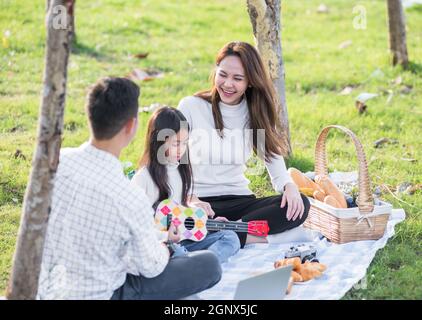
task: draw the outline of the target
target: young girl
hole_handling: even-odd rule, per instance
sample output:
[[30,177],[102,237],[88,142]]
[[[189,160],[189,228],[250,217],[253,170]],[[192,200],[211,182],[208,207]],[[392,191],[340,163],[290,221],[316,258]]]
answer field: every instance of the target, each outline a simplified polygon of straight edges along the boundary
[[[212,82],[211,88],[181,100],[178,107],[187,119],[192,130],[191,134],[194,142],[191,146],[194,155],[199,155],[199,161],[193,159],[192,164],[196,193],[201,200],[209,203],[217,216],[223,216],[231,220],[268,220],[271,233],[280,233],[298,226],[305,221],[310,207],[309,200],[300,193],[288,174],[283,157],[286,153],[287,145],[281,129],[278,114],[278,100],[272,82],[256,49],[250,44],[243,42],[232,42],[225,45],[218,53],[214,69],[211,74]],[[253,151],[264,160],[273,186],[278,195],[258,199],[248,187],[249,181],[245,176],[246,164]],[[253,143],[233,143],[231,137],[245,129],[253,132]],[[242,248],[245,243],[260,242],[264,239],[239,232]],[[247,155],[241,159],[226,159],[228,152],[224,153],[220,158],[214,150],[229,150],[233,154]],[[213,137],[212,143],[202,138],[204,132]],[[259,130],[264,131],[265,137],[259,141]],[[201,132],[201,136],[196,137],[196,132]],[[209,154],[214,158],[209,162]]]
[[[176,109],[168,107],[163,107],[155,112],[149,120],[144,151],[139,163],[139,169],[131,181],[144,189],[154,208],[164,199],[170,198],[182,205],[203,208],[212,219],[214,214],[209,204],[201,201],[191,193],[193,181],[188,149],[189,129],[186,119],[181,112]],[[203,241],[196,242],[189,240],[184,240],[179,243],[188,251],[208,249],[214,252],[221,263],[227,261],[229,257],[237,253],[240,247],[240,243],[236,233],[230,230],[221,230],[213,233],[209,232]],[[223,216],[215,220],[228,221]]]

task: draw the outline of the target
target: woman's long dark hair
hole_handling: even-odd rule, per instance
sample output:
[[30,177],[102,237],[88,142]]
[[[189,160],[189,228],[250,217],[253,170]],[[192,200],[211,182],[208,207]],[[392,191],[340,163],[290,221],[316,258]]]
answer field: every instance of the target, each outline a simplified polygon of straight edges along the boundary
[[[174,108],[168,107],[162,107],[154,112],[150,119],[149,119],[144,151],[139,161],[139,167],[145,166],[149,172],[155,184],[159,190],[159,198],[154,206],[163,200],[169,198],[170,192],[170,188],[168,182],[167,168],[160,158],[160,154],[163,150],[163,146],[168,138],[173,135],[178,133],[181,129],[186,128],[189,132],[189,127],[186,119],[180,111]],[[182,157],[178,168],[182,181],[182,204],[186,207],[190,189],[193,184],[192,173],[189,156],[189,148],[187,148],[185,153]]]
[[[245,74],[248,81],[249,86],[245,92],[250,118],[250,128],[253,129],[253,149],[256,154],[258,149],[264,156],[267,160],[274,155],[279,155],[286,156],[288,153],[288,141],[282,130],[278,114],[279,110],[279,102],[272,82],[266,70],[257,50],[251,45],[245,42],[229,42],[218,53],[216,59],[216,67],[218,67],[221,61],[228,56],[235,56],[239,57],[245,70]],[[199,97],[209,102],[212,106],[215,128],[223,132],[224,126],[222,115],[219,106],[221,99],[215,85],[216,69],[214,69],[210,76],[212,83],[211,89],[205,90],[195,93],[195,96]],[[257,144],[257,129],[265,129],[265,146],[261,146]]]

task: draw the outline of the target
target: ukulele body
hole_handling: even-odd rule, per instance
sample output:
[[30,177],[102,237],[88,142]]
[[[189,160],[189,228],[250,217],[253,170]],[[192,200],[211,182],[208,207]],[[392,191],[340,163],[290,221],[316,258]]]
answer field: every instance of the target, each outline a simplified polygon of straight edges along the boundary
[[269,230],[268,222],[265,220],[258,220],[246,222],[232,221],[225,222],[209,219],[205,211],[201,208],[187,207],[181,205],[171,199],[166,199],[159,203],[155,215],[155,224],[160,231],[167,231],[171,222],[178,228],[182,240],[202,241],[206,236],[208,231],[229,230],[237,232],[243,232],[260,237],[267,237]]
[[200,208],[189,208],[178,204],[174,201],[170,199],[166,199],[161,202],[156,209],[155,222],[159,230],[163,231],[167,231],[171,221],[178,228],[181,235],[181,241],[186,239],[196,241],[200,241],[204,239],[208,232],[206,225],[208,218],[204,210]]

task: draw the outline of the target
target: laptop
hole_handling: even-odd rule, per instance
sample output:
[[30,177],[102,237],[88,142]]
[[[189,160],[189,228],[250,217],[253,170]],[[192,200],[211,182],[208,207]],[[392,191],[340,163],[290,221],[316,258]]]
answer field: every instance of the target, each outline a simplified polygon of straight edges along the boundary
[[290,276],[291,276],[292,266],[288,265],[286,267],[275,269],[266,273],[251,277],[240,281],[237,286],[234,297],[234,300],[283,300],[285,296]]

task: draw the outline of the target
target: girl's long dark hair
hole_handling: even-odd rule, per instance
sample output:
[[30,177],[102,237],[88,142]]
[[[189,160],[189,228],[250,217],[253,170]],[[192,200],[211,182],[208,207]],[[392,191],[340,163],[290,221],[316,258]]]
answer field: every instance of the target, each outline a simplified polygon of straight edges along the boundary
[[[162,151],[167,138],[174,134],[176,134],[183,128],[190,130],[187,121],[183,114],[177,109],[169,107],[162,107],[154,112],[150,119],[149,119],[144,151],[139,161],[139,167],[145,166],[159,190],[159,198],[154,205],[155,206],[163,200],[169,198],[170,194],[170,188],[168,182],[167,170],[165,164],[159,156]],[[182,157],[178,168],[182,181],[182,205],[187,206],[188,194],[193,184],[192,174],[192,170],[189,157],[189,148],[187,148],[185,153]]]

